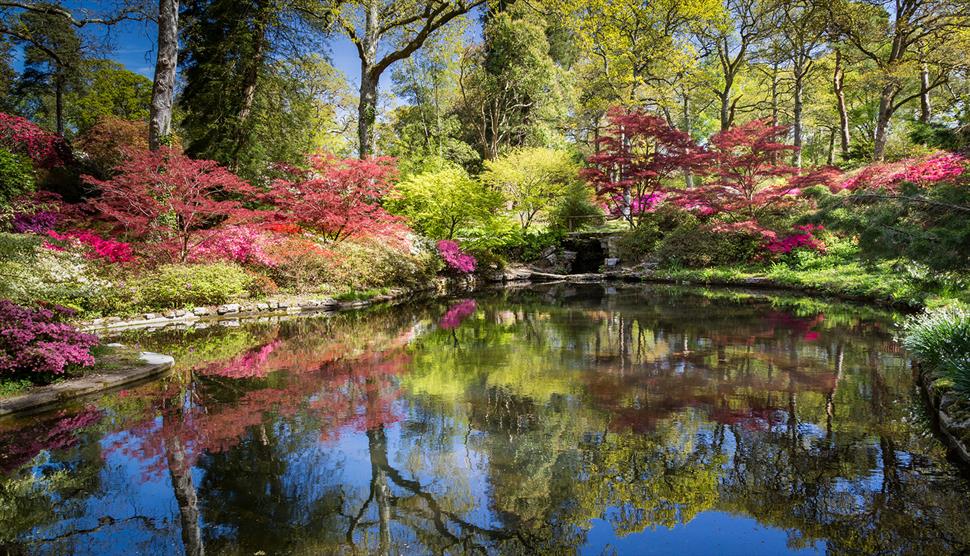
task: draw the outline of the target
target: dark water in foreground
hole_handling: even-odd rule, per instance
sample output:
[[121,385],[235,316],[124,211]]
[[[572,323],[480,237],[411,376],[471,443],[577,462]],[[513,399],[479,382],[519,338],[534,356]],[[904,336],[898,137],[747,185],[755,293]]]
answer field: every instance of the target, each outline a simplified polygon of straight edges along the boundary
[[181,364],[173,377],[41,417],[0,421],[0,552],[67,554],[340,554],[500,553],[505,554],[775,554],[788,552],[950,554],[970,549],[970,483],[950,464],[922,414],[907,361],[892,339],[894,315],[810,300],[655,287],[621,288],[548,286],[537,289],[286,322],[128,336],[123,341],[175,355]]

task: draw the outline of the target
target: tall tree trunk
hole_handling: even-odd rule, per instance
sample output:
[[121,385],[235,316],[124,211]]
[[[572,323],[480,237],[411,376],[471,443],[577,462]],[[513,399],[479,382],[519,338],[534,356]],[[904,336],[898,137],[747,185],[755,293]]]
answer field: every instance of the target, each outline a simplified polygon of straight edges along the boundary
[[171,133],[171,126],[178,54],[178,28],[179,0],[159,0],[158,34],[157,55],[150,109],[149,146],[152,150],[157,150]]
[[893,114],[893,103],[897,92],[896,85],[889,83],[884,86],[880,96],[874,140],[873,160],[880,161],[884,159],[890,120]]
[[377,58],[378,50],[380,23],[379,2],[371,0],[367,3],[366,10],[364,35],[361,41],[361,80],[359,92],[358,121],[359,156],[362,160],[373,154],[374,126],[376,120],[378,87],[380,75],[373,71]]
[[833,166],[835,163],[835,144],[837,132],[836,128],[832,128],[830,132],[828,148],[827,161],[826,162],[828,166]]
[[928,124],[931,117],[931,106],[929,93],[930,87],[930,78],[928,65],[925,62],[921,64],[920,75],[920,112],[919,121],[923,124]]
[[720,106],[720,130],[725,131],[730,128],[731,122],[730,96],[731,86],[729,81],[725,86],[721,94],[719,94]]
[[[166,453],[166,460],[176,501],[178,505],[180,517],[181,533],[186,556],[203,556],[205,551],[199,522],[200,516],[196,491],[192,481],[191,469],[186,460],[184,448],[178,436],[177,427],[172,427],[173,432],[171,436],[165,439]],[[167,420],[180,417],[180,415],[172,416],[163,415],[163,419]]]
[[835,68],[833,78],[833,88],[837,101],[837,106],[839,114],[840,128],[839,126],[841,156],[843,160],[847,159],[849,154],[850,136],[849,121],[844,91],[844,81],[845,71],[842,63],[841,50],[835,49]]
[[242,77],[241,101],[236,123],[235,142],[229,166],[234,169],[238,166],[239,154],[246,145],[250,136],[247,132],[247,126],[251,115],[260,73],[264,64],[267,47],[266,36],[271,11],[266,2],[261,0],[258,5],[258,10],[254,24],[252,57]]
[[65,130],[63,110],[64,105],[63,100],[64,87],[63,82],[60,76],[56,76],[54,80],[55,96],[55,109],[56,129],[57,133],[63,136]]
[[800,169],[802,165],[802,153],[803,139],[802,135],[804,76],[804,70],[800,67],[796,67],[794,71],[794,85],[793,94],[794,98],[793,115],[793,145],[797,148],[793,153],[793,165]]

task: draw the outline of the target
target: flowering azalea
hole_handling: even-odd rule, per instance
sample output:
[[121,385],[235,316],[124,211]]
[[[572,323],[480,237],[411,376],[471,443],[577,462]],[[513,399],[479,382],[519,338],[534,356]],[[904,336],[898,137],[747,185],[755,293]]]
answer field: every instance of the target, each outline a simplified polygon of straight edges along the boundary
[[466,274],[474,272],[477,262],[475,258],[461,250],[457,242],[450,240],[442,240],[437,243],[438,251],[448,268],[459,273]]
[[34,309],[20,306],[8,300],[0,300],[0,375],[14,373],[39,373],[62,374],[72,365],[89,366],[95,364],[90,349],[99,343],[96,336],[79,332],[75,327],[60,321],[73,313],[68,309],[57,306]]
[[32,122],[24,118],[0,112],[0,145],[5,147],[14,152],[28,156],[38,167],[47,168],[53,168],[63,166],[70,158],[70,150],[63,138],[58,135],[44,130]]
[[88,248],[86,255],[93,259],[105,259],[113,263],[121,263],[134,261],[134,255],[130,244],[104,238],[92,232],[85,230],[79,230],[69,231],[62,234],[52,230],[47,230],[46,235],[59,243],[45,242],[44,247],[60,251],[64,250],[64,243],[76,242]]

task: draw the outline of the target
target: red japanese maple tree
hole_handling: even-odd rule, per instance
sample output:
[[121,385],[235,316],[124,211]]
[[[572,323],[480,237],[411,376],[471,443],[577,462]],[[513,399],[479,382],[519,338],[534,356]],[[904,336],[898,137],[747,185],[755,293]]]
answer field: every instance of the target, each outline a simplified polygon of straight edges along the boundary
[[126,160],[115,169],[116,174],[111,180],[99,180],[89,176],[82,177],[86,183],[97,188],[101,194],[90,203],[102,214],[120,224],[126,234],[139,238],[158,240],[168,247],[176,260],[184,262],[189,254],[205,237],[200,231],[228,222],[237,223],[252,219],[256,213],[243,207],[240,199],[256,192],[250,185],[213,161],[192,159],[170,148],[162,148],[157,151],[135,150],[128,151]]
[[761,225],[761,219],[768,214],[777,213],[797,202],[802,189],[815,185],[829,185],[840,172],[832,168],[823,168],[803,174],[798,168],[779,161],[788,158],[783,155],[798,148],[782,142],[789,131],[783,126],[773,126],[762,120],[756,120],[718,133],[711,138],[707,166],[701,171],[710,177],[701,187],[680,191],[676,201],[679,206],[721,220],[720,226],[725,229],[736,228],[771,236]]
[[634,224],[637,217],[653,210],[665,195],[665,181],[676,173],[694,168],[704,160],[704,152],[692,140],[689,135],[672,127],[663,119],[638,110],[630,111],[615,107],[608,114],[609,124],[607,134],[598,140],[598,151],[587,159],[590,167],[583,170],[582,175],[595,189],[598,196],[607,203],[613,213]]
[[364,159],[339,159],[330,155],[316,155],[310,158],[312,170],[305,173],[295,173],[293,180],[277,180],[265,198],[279,209],[276,217],[293,222],[312,230],[335,242],[354,236],[380,234],[394,228],[398,219],[387,212],[381,204],[381,200],[391,187],[391,181],[396,174],[394,158],[384,157]]
[[61,136],[44,130],[32,122],[24,118],[0,112],[0,147],[4,147],[12,152],[24,155],[31,159],[38,168],[53,168],[62,166],[71,159],[70,148]]

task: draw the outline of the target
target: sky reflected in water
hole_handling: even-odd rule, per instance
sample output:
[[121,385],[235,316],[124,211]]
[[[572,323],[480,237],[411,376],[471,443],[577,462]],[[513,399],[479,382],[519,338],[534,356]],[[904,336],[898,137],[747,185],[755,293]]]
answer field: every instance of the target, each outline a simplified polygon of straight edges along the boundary
[[955,553],[970,550],[970,528],[965,516],[970,482],[948,459],[921,410],[908,362],[893,338],[898,315],[857,306],[723,290],[551,285],[293,321],[125,335],[122,341],[176,356],[179,368],[166,379],[40,416],[0,421],[0,552],[51,554],[591,554]]

